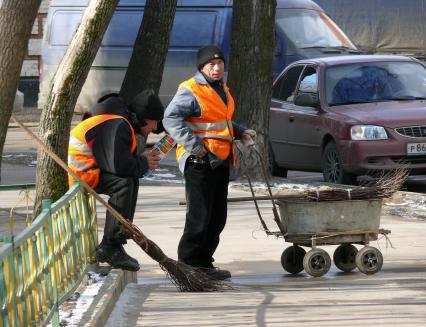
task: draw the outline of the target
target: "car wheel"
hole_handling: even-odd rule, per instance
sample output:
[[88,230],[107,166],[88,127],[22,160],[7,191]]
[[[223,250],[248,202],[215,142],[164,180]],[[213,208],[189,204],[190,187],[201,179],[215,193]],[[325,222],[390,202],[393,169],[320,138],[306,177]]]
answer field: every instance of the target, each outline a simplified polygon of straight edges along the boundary
[[271,175],[274,176],[286,178],[287,176],[288,170],[284,168],[279,167],[276,162],[275,159],[272,149],[272,147],[273,146],[269,145],[269,164]]
[[349,184],[351,185],[356,184],[357,179],[356,175],[346,173],[343,169],[341,157],[336,144],[332,141],[325,146],[322,157],[322,168],[324,180],[325,182],[343,184]]

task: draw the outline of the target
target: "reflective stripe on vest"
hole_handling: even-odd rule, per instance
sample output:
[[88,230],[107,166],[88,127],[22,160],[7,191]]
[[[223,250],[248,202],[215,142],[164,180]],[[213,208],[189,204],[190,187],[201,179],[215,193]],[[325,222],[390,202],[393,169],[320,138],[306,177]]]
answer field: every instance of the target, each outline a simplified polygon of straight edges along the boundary
[[[137,146],[135,133],[131,125],[124,117],[117,115],[106,114],[104,115],[100,115],[94,116],[81,122],[75,127],[72,129],[70,137],[68,152],[68,166],[83,180],[92,188],[96,188],[99,182],[100,172],[91,148],[92,140],[89,145],[86,138],[87,132],[98,125],[108,120],[115,119],[123,119],[128,123],[132,134],[132,144],[130,150],[133,153]],[[69,186],[73,184],[73,179],[71,175],[68,175]]]
[[[221,159],[226,160],[231,153],[233,159],[233,164],[235,164],[235,159],[233,143],[233,137],[232,118],[234,111],[234,101],[225,83],[224,88],[228,101],[227,107],[221,98],[209,84],[198,84],[193,77],[185,82],[181,83],[179,87],[186,87],[195,97],[201,109],[201,117],[188,117],[186,121],[187,126],[191,128],[196,135],[203,140],[205,148]],[[176,152],[177,160],[181,157],[185,151],[184,147],[178,144]]]

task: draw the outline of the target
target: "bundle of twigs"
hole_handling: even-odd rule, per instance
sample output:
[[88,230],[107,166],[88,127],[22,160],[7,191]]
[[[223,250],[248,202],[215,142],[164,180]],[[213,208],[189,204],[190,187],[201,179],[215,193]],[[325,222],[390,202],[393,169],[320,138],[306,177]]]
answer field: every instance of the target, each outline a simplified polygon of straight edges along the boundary
[[191,292],[206,292],[219,291],[231,288],[231,286],[222,281],[211,278],[202,271],[170,258],[163,252],[157,244],[144,235],[140,229],[135,225],[128,221],[119,213],[113,208],[76,174],[54,153],[33,133],[16,118],[13,115],[11,118],[34,139],[39,146],[58,164],[68,173],[72,175],[74,179],[79,180],[81,185],[88,193],[93,194],[98,201],[102,203],[111,214],[120,222],[127,233],[151,258],[158,262],[161,268],[172,281],[180,291]]
[[378,199],[387,198],[391,196],[402,187],[409,174],[409,170],[406,168],[400,168],[384,172],[380,172],[374,181],[367,182],[359,186],[352,189],[334,188],[323,188],[312,190],[312,189],[302,192],[301,197],[311,201],[328,201],[351,200]]

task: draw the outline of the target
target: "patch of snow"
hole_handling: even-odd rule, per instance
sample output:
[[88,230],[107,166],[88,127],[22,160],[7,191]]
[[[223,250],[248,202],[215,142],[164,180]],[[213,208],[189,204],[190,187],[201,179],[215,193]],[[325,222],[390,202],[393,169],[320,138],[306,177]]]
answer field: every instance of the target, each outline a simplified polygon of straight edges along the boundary
[[[318,187],[307,184],[289,183],[274,183],[270,185],[271,189],[298,189],[302,190],[311,189],[315,189]],[[253,189],[259,189],[263,190],[268,188],[267,187],[265,183],[258,182],[254,182],[252,183]],[[244,186],[249,187],[249,184],[245,182],[230,182],[230,186]]]
[[426,201],[422,200],[421,201],[409,200],[404,200],[399,203],[385,203],[385,205],[389,206],[406,207],[406,206],[417,209],[426,210]]
[[[106,276],[93,272],[88,272],[88,277],[87,284],[81,293],[77,291],[66,301],[60,305],[59,309],[59,313],[60,325],[70,327],[78,326],[83,316],[90,306],[98,293],[106,277]],[[52,327],[51,322],[46,326]]]

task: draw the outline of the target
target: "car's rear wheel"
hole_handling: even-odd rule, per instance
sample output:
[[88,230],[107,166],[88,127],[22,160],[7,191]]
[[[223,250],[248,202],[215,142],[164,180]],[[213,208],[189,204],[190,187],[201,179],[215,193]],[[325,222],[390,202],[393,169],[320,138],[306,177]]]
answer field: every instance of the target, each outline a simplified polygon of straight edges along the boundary
[[338,151],[336,143],[331,140],[325,147],[322,156],[322,168],[324,180],[325,182],[343,184],[349,184],[351,185],[356,184],[357,179],[356,175],[346,173],[343,169],[341,156]]
[[274,156],[271,145],[269,145],[269,164],[271,175],[274,176],[286,178],[287,176],[288,170],[284,168],[279,167],[276,162],[275,160],[275,156]]

